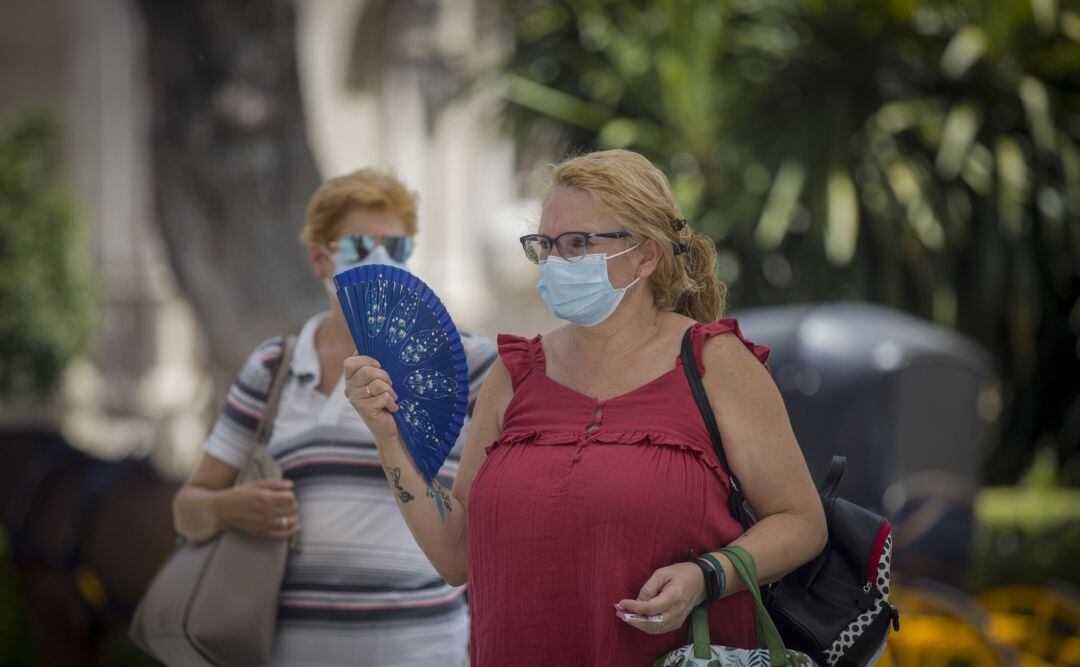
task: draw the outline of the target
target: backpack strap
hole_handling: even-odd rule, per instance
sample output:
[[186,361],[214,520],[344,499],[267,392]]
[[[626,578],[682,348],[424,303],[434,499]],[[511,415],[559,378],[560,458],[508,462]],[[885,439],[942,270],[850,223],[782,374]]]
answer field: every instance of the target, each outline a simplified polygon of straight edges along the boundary
[[721,465],[729,479],[729,493],[728,504],[731,515],[739,521],[745,531],[756,522],[742,492],[738,479],[728,464],[719,430],[695,359],[691,338],[692,326],[684,334],[681,347],[681,359],[688,382],[711,439],[714,450]]
[[837,455],[833,455],[828,472],[820,487],[820,496],[824,499],[834,496],[844,473],[846,466],[846,457]]

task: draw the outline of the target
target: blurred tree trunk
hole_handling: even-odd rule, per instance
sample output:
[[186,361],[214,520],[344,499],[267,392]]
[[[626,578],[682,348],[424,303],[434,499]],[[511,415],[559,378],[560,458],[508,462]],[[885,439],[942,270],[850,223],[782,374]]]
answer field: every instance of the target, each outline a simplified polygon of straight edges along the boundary
[[135,0],[145,21],[151,114],[151,138],[156,217],[181,287],[193,303],[207,334],[213,361],[232,373],[262,338],[297,330],[303,319],[320,307],[324,298],[320,284],[312,277],[297,236],[303,221],[306,204],[320,180],[308,144],[296,62],[295,12],[292,0]]

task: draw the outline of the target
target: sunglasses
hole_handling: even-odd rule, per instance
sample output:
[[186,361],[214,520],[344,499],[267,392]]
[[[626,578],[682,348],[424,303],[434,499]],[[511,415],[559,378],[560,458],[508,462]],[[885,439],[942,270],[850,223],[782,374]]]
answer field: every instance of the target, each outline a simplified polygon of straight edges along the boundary
[[368,234],[356,234],[342,238],[338,242],[339,246],[338,251],[346,262],[353,263],[363,261],[377,246],[382,245],[393,260],[403,264],[412,254],[415,245],[413,237],[407,236],[379,236]]

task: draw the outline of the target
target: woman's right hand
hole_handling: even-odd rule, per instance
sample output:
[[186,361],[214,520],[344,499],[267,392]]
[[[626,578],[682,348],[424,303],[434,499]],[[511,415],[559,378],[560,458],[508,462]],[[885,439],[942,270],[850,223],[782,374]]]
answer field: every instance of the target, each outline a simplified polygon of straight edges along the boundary
[[253,535],[276,539],[286,539],[300,530],[299,509],[293,490],[293,481],[280,479],[257,480],[234,488],[222,494],[219,509],[219,519],[224,527],[237,529]]
[[393,389],[391,379],[375,359],[365,356],[354,356],[346,359],[344,363],[345,394],[349,402],[360,415],[374,436],[377,443],[386,442],[398,436],[398,429],[392,414],[398,410],[396,393]]

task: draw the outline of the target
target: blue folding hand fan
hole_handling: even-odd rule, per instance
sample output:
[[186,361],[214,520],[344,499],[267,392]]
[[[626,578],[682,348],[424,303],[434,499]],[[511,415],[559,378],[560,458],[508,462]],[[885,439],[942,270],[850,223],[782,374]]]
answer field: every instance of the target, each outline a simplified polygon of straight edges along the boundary
[[407,271],[386,265],[374,264],[355,267],[336,274],[337,295],[359,354],[375,358],[389,375],[398,396],[398,410],[394,417],[407,449],[417,467],[429,483],[433,481],[455,443],[463,425],[468,397],[468,370],[463,346],[451,317],[439,299],[425,283]]

